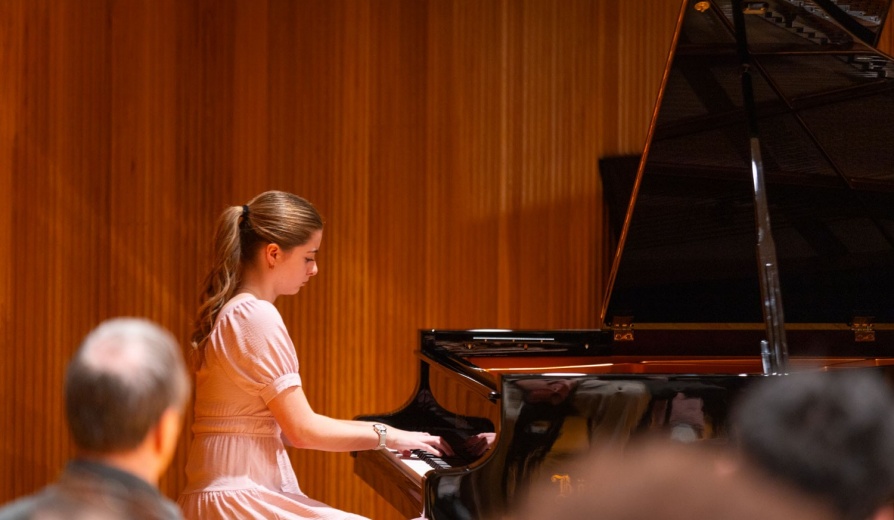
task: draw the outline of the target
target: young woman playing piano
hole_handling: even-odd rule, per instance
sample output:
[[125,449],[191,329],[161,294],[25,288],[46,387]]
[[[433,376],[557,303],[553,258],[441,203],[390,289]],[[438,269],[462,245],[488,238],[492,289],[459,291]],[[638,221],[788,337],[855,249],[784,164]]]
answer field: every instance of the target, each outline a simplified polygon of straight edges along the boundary
[[323,221],[314,207],[304,199],[286,192],[263,192],[246,205],[227,208],[218,221],[215,243],[216,260],[206,279],[193,339],[196,374],[196,392],[194,434],[186,470],[189,482],[178,501],[187,519],[248,518],[299,518],[356,519],[361,517],[335,509],[303,495],[284,448],[283,437],[295,447],[333,451],[356,451],[386,447],[402,451],[421,449],[437,454],[450,450],[439,437],[363,422],[339,420],[314,413],[303,392],[295,349],[274,302],[279,296],[296,294],[319,270],[315,258],[322,240]]

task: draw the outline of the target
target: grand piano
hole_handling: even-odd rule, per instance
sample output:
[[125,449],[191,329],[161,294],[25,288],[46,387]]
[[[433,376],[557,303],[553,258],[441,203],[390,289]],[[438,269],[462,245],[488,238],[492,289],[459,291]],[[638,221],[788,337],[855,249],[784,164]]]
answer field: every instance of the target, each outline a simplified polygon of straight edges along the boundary
[[455,520],[509,518],[530,486],[553,486],[558,497],[577,492],[581,482],[560,469],[566,461],[649,434],[690,442],[723,443],[727,437],[727,416],[739,393],[758,379],[811,370],[877,370],[894,379],[894,61],[876,49],[891,0],[711,0],[683,2],[646,147],[640,156],[605,158],[599,162],[615,253],[598,330],[421,330],[416,394],[395,412],[358,417],[444,436],[457,451],[452,457],[406,456],[386,450],[355,453],[355,472],[405,516]]

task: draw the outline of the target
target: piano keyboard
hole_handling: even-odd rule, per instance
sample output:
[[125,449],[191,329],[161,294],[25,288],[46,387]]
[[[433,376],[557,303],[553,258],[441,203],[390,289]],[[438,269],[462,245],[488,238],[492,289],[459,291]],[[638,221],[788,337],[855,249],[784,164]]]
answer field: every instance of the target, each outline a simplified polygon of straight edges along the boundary
[[411,450],[411,457],[415,457],[424,462],[433,469],[450,469],[452,466],[440,457],[427,452],[426,451],[417,449],[418,450]]
[[404,456],[393,450],[389,450],[394,454],[398,461],[411,470],[421,478],[428,472],[434,469],[446,469],[452,466],[439,457],[431,454],[422,450],[412,450],[410,456]]

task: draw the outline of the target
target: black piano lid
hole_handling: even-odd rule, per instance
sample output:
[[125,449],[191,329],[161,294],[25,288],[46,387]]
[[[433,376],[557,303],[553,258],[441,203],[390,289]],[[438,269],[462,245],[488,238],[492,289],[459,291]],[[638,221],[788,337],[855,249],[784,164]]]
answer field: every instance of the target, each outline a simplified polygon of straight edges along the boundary
[[[758,128],[786,323],[847,325],[857,317],[868,317],[877,323],[894,323],[894,62],[875,48],[891,1],[778,1],[744,2]],[[741,64],[736,51],[731,0],[691,1],[683,7],[681,20],[642,164],[639,157],[606,158],[600,162],[612,239],[617,247],[602,317],[608,325],[627,315],[636,323],[762,323],[749,140],[741,86]],[[640,183],[635,198],[632,193],[637,177]]]

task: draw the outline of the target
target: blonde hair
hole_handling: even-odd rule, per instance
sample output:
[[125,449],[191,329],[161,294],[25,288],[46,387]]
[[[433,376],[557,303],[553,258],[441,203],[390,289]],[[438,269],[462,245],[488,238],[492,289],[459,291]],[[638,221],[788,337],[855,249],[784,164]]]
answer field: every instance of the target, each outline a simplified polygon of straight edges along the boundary
[[192,336],[192,362],[195,368],[199,367],[204,359],[204,348],[218,314],[226,302],[233,297],[240,288],[244,266],[253,260],[258,250],[267,244],[275,243],[285,250],[306,244],[314,233],[323,229],[323,220],[312,204],[297,195],[280,191],[267,191],[256,196],[245,206],[232,206],[223,211],[218,220],[215,232],[213,265],[205,280]]

